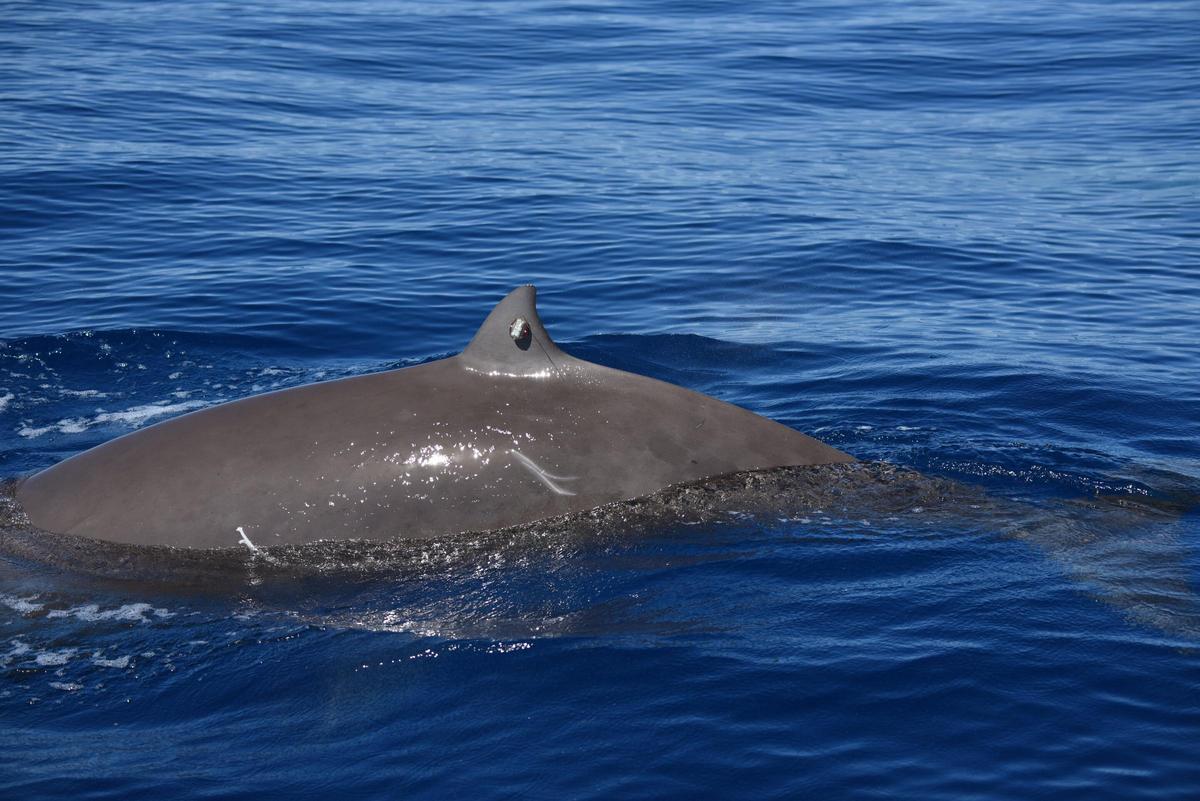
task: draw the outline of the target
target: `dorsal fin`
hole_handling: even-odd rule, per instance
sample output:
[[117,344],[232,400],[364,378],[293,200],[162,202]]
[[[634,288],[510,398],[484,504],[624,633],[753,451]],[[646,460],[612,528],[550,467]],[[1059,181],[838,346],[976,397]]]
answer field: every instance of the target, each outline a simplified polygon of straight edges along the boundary
[[532,285],[525,285],[512,290],[491,312],[459,358],[468,368],[484,372],[518,376],[541,375],[558,371],[570,357],[558,348],[545,330],[536,310],[536,288]]

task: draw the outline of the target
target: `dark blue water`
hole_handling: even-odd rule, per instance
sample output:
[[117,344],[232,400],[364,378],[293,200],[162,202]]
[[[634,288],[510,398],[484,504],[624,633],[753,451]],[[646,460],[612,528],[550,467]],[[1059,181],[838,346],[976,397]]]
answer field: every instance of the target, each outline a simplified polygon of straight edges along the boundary
[[[403,365],[458,352],[494,302],[517,283],[538,283],[546,325],[569,352],[679,383],[766,414],[853,453],[981,485],[993,496],[1032,511],[1028,528],[1001,515],[821,515],[667,529],[648,536],[508,545],[437,543],[398,578],[367,575],[204,593],[97,580],[0,557],[0,798],[1200,798],[1200,519],[1190,502],[1200,483],[1200,13],[1194,3],[749,2],[186,2],[0,3],[0,476],[18,476],[165,417],[267,389]],[[1095,494],[1157,503],[1167,511],[1072,513]]]

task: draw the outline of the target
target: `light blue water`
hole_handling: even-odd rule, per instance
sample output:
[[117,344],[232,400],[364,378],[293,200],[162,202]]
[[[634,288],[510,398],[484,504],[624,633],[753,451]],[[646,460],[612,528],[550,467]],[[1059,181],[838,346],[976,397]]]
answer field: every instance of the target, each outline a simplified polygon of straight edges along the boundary
[[1200,520],[1186,501],[1169,513],[1075,513],[1079,498],[1185,499],[1200,486],[1200,13],[1194,3],[565,3],[193,2],[0,3],[0,476],[19,476],[166,416],[268,389],[392,367],[457,353],[496,300],[518,283],[538,283],[546,326],[570,353],[689,386],[780,420],[859,455],[972,482],[1034,510],[1036,536],[1013,536],[1014,520],[967,514],[741,520],[598,541],[438,544],[397,576],[362,575],[205,593],[91,579],[0,557],[0,797],[27,798],[1194,798],[1200,795]]

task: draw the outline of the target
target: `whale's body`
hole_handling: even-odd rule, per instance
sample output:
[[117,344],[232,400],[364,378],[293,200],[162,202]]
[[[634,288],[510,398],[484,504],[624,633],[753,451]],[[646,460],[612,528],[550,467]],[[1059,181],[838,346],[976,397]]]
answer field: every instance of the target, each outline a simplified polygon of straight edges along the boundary
[[257,547],[332,539],[426,538],[515,525],[646,495],[672,484],[743,470],[853,461],[852,457],[792,429],[732,405],[670,384],[590,363],[565,354],[550,339],[536,314],[534,287],[517,288],[494,309],[465,351],[458,356],[397,370],[305,386],[247,398],[181,416],[105,443],[24,480],[16,496],[35,526],[49,531],[123,543],[201,548]]

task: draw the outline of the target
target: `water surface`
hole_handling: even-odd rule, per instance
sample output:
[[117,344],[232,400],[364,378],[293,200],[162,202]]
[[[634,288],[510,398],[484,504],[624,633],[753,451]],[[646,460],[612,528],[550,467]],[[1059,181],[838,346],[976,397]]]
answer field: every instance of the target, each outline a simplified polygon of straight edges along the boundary
[[23,798],[696,798],[1193,798],[1200,794],[1199,520],[1189,501],[1200,482],[1200,177],[1198,16],[1193,2],[966,3],[453,2],[56,2],[3,4],[0,33],[0,477],[16,477],[166,417],[260,391],[410,364],[458,352],[497,299],[518,283],[537,283],[546,326],[573,355],[682,384],[773,417],[852,453],[980,487],[995,506],[792,509],[597,531],[550,529],[434,544],[378,571],[355,564],[286,581],[239,572],[231,587],[181,588],[81,575],[10,554],[0,559],[0,794]]

